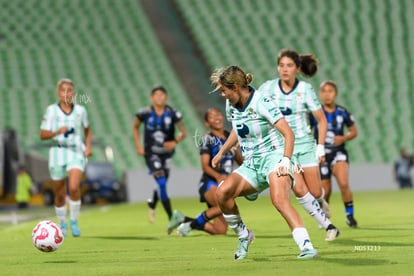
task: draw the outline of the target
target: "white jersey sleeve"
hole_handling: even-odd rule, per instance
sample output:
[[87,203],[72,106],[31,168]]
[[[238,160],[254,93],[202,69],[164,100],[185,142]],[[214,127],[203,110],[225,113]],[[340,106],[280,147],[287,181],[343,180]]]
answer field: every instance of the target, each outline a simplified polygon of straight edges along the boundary
[[88,128],[89,126],[88,114],[85,108],[83,106],[82,108],[82,124],[83,128]]
[[305,101],[308,108],[311,112],[313,112],[322,108],[319,100],[311,84],[307,83],[305,83]]
[[45,114],[43,116],[42,121],[40,127],[41,130],[53,131],[53,123],[54,109],[52,105],[50,105],[46,110]]
[[257,108],[259,115],[265,118],[270,124],[274,125],[279,119],[283,118],[283,115],[280,110],[276,101],[276,97],[273,95],[267,94],[263,94],[259,102],[258,103]]

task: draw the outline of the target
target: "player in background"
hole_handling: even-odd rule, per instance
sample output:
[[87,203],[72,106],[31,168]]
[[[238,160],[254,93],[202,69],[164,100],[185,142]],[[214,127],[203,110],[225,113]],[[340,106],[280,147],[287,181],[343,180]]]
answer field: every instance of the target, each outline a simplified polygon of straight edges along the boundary
[[[328,204],[324,199],[324,194],[319,171],[319,163],[324,161],[325,157],[324,146],[327,124],[321,105],[311,85],[307,82],[297,79],[299,72],[308,77],[313,76],[317,71],[317,61],[313,55],[299,55],[296,51],[289,49],[285,49],[279,52],[277,62],[277,67],[279,74],[279,78],[267,81],[260,86],[259,90],[274,99],[295,135],[295,142],[293,155],[293,159],[296,164],[296,169],[294,175],[296,184],[293,189],[298,201],[302,206],[317,222],[322,227],[326,230],[326,236],[325,240],[330,241],[335,240],[339,234],[339,230],[329,220],[330,212]],[[309,113],[312,113],[319,125],[318,131],[319,135],[316,146],[309,122]]]
[[297,258],[305,259],[317,257],[318,253],[313,247],[306,229],[298,213],[291,204],[289,199],[293,181],[293,177],[291,173],[291,159],[294,143],[294,134],[281,113],[275,101],[269,97],[250,86],[253,77],[250,73],[246,74],[242,69],[236,66],[230,66],[214,72],[211,76],[211,81],[226,99],[226,117],[231,120],[233,129],[223,146],[212,160],[212,167],[217,167],[223,157],[238,141],[242,152],[243,164],[233,172],[218,186],[216,196],[223,215],[230,228],[234,230],[240,240],[235,255],[235,260],[246,259],[249,246],[254,238],[253,232],[248,229],[243,222],[235,199],[239,196],[245,196],[255,193],[259,193],[265,189],[270,188],[270,195],[272,203],[288,224],[294,239],[301,252]]
[[[148,219],[152,224],[155,219],[155,211],[159,198],[170,221],[172,215],[172,211],[170,199],[167,192],[167,184],[169,176],[171,160],[176,147],[186,136],[186,130],[182,118],[182,114],[167,104],[167,91],[163,86],[159,86],[152,89],[150,99],[153,104],[149,107],[145,107],[139,110],[136,115],[132,130],[138,154],[145,157],[146,164],[149,169],[150,173],[154,178],[157,186],[153,191],[152,197],[148,200],[149,214]],[[144,124],[144,147],[141,142],[139,127]],[[176,136],[175,127],[177,126],[180,132]]]
[[[214,235],[227,234],[227,224],[218,205],[216,195],[217,186],[233,171],[233,166],[234,160],[240,165],[243,161],[241,156],[236,147],[224,154],[219,166],[214,168],[210,165],[213,158],[221,148],[230,134],[224,127],[224,115],[216,108],[209,108],[204,117],[205,124],[209,129],[209,133],[205,134],[201,139],[200,148],[200,155],[203,174],[199,183],[199,188],[200,202],[205,202],[207,205],[207,209],[200,213],[195,219],[185,222],[183,222],[185,218],[184,214],[180,213],[176,213],[177,217],[174,222],[171,222],[171,226],[174,228],[178,226],[177,233],[180,236],[188,236],[192,230],[201,230]],[[214,222],[210,221],[214,219]]]
[[[332,191],[331,181],[331,177],[334,176],[338,184],[345,207],[346,219],[346,223],[353,228],[357,227],[357,222],[354,217],[353,195],[349,185],[348,174],[348,154],[345,148],[345,142],[352,140],[357,136],[357,128],[352,114],[344,107],[336,104],[335,101],[338,94],[337,85],[332,81],[325,81],[320,86],[320,98],[322,102],[322,107],[328,123],[328,128],[325,140],[325,162],[321,164],[320,171],[323,185],[325,192],[325,198],[328,203]],[[318,139],[319,132],[317,120],[311,115],[311,124],[315,127],[314,130],[315,139]],[[348,133],[345,134],[344,127],[348,128]]]
[[54,142],[49,152],[49,171],[54,184],[55,198],[55,211],[64,235],[67,236],[68,227],[67,222],[66,191],[65,178],[68,177],[70,220],[70,225],[73,237],[79,237],[81,233],[78,224],[78,219],[81,207],[81,200],[80,183],[86,163],[86,158],[92,154],[91,143],[91,139],[92,135],[88,119],[88,115],[86,109],[82,106],[75,103],[73,99],[75,95],[73,80],[67,79],[61,79],[57,84],[57,94],[59,99],[58,103],[48,106],[40,127],[40,140],[46,140],[50,139]]

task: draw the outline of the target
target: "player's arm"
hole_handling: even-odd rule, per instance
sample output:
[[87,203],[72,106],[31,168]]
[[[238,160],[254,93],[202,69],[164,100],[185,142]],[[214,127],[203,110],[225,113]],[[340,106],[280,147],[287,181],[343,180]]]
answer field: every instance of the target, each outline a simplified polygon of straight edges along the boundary
[[85,140],[86,148],[84,154],[87,157],[91,155],[92,155],[92,132],[90,127],[89,126],[85,128],[84,129]]
[[40,132],[40,139],[42,140],[46,140],[51,139],[56,136],[65,133],[67,131],[67,127],[65,126],[60,128],[56,131],[52,131],[41,129]]
[[283,137],[285,142],[284,149],[284,155],[282,159],[280,161],[275,169],[275,173],[276,172],[278,176],[283,176],[288,175],[290,171],[291,159],[293,152],[294,142],[295,138],[294,134],[289,125],[285,119],[286,118],[282,118],[280,119],[274,123],[274,127],[281,133]]
[[232,129],[226,141],[214,158],[212,160],[212,167],[214,168],[218,166],[221,160],[223,155],[227,152],[234,146],[238,143],[237,135],[233,129]]
[[210,154],[206,153],[200,155],[201,161],[202,171],[211,177],[212,177],[217,180],[215,181],[218,183],[220,183],[225,177],[211,167],[210,162]]
[[293,152],[294,143],[295,137],[293,132],[285,119],[286,118],[280,118],[274,125],[275,128],[281,133],[284,138],[285,143],[284,148],[284,157],[291,159]]
[[241,165],[243,162],[244,161],[242,156],[237,147],[235,150],[234,160],[235,160],[237,164]]
[[334,142],[335,145],[340,145],[346,142],[347,141],[354,139],[357,135],[357,128],[355,122],[354,124],[348,127],[348,132],[346,135],[336,136]]
[[325,161],[325,151],[324,146],[326,137],[327,129],[328,126],[326,117],[322,109],[319,109],[312,112],[312,116],[313,116],[317,123],[318,129],[318,138],[316,152],[316,158],[319,159],[319,162],[322,163]]
[[182,120],[181,120],[177,122],[177,126],[179,130],[180,131],[178,136],[176,137],[175,138],[176,143],[178,143],[185,139],[187,135],[187,132],[184,124]]
[[136,117],[133,125],[133,129],[132,130],[136,147],[137,151],[139,155],[145,155],[145,151],[141,143],[140,139],[140,135],[139,128],[141,124],[141,120],[137,118]]

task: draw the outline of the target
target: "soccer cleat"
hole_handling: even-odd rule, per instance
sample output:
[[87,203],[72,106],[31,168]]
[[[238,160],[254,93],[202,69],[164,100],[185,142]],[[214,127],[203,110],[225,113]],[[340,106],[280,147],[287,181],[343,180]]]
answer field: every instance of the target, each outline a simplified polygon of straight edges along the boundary
[[168,235],[170,235],[172,231],[176,228],[183,222],[185,217],[183,213],[177,210],[174,210],[171,217],[167,227],[167,231]]
[[66,237],[67,237],[68,230],[68,226],[66,222],[61,222],[60,225],[60,227],[65,238]]
[[151,224],[155,222],[155,209],[154,207],[151,199],[148,199],[147,202],[147,204],[149,208],[148,215],[148,219]]
[[328,203],[325,199],[322,199],[322,206],[321,206],[323,211],[328,218],[330,218],[332,214],[331,210]]
[[353,228],[357,228],[358,224],[357,226],[357,222],[354,218],[353,215],[348,215],[346,220],[346,224],[347,223],[349,227]]
[[78,225],[77,220],[70,220],[70,225],[73,237],[79,237],[81,233]]
[[185,222],[187,223],[182,223],[178,226],[177,231],[177,235],[183,237],[187,236],[191,233],[192,229],[190,225],[192,223],[190,222]]
[[301,253],[296,257],[299,259],[310,259],[319,257],[317,250],[312,248],[306,248],[301,251]]
[[252,231],[248,230],[248,236],[245,238],[239,238],[239,242],[238,247],[236,251],[234,256],[235,258],[235,260],[241,260],[246,258],[247,256],[249,246],[253,241],[255,237]]
[[326,231],[326,236],[325,241],[333,241],[338,237],[340,233],[339,229],[334,226],[335,225],[331,225],[333,224],[329,225]]
[[258,198],[259,194],[260,193],[257,192],[244,196],[247,200],[252,201],[254,201]]

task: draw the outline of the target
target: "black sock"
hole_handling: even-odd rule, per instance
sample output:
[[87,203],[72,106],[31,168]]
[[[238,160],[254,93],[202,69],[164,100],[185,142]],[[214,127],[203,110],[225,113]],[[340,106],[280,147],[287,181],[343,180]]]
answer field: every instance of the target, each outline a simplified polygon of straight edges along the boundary
[[148,202],[148,206],[152,209],[155,209],[158,201],[159,200],[158,193],[156,189],[154,189],[152,197],[151,202]]
[[184,222],[189,222],[194,220],[196,219],[186,216],[184,217],[184,221],[182,222],[186,223]]
[[190,227],[193,229],[199,230],[203,230],[204,228],[205,223],[209,221],[211,219],[207,216],[206,211],[204,211],[195,219],[191,222]]
[[171,219],[172,215],[171,204],[169,199],[162,201],[162,206],[163,204],[164,210],[165,210],[167,214],[169,219]]

